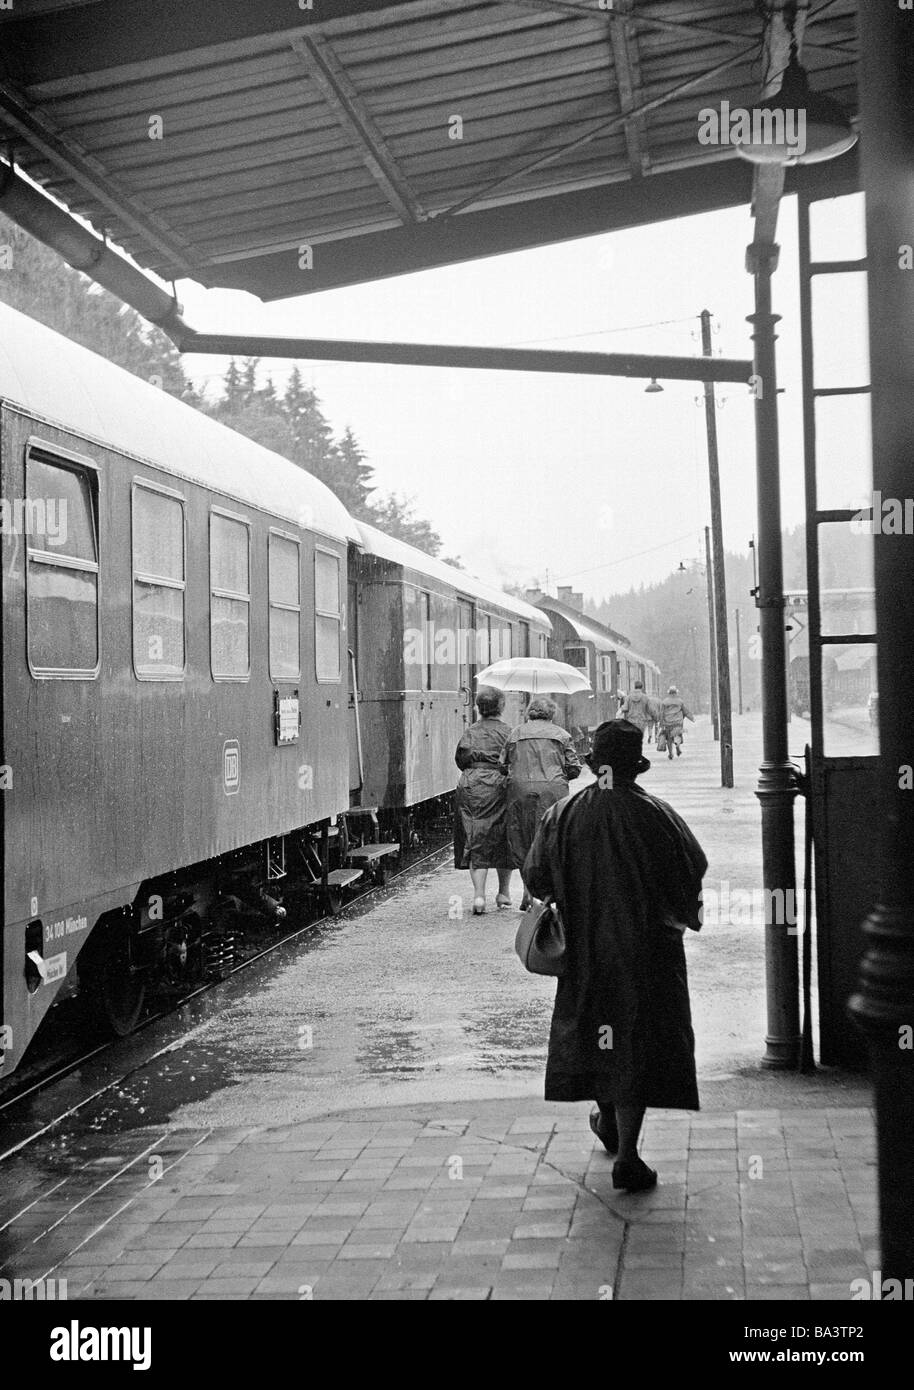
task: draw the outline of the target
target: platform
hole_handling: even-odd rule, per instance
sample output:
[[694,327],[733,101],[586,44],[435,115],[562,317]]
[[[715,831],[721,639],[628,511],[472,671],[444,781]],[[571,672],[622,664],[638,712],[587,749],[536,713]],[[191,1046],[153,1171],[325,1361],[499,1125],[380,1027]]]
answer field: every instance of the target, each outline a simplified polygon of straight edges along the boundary
[[[706,926],[686,940],[702,1111],[648,1113],[643,1153],[661,1174],[657,1191],[634,1197],[612,1191],[611,1162],[587,1127],[588,1104],[549,1105],[540,1098],[554,982],[525,974],[512,951],[519,912],[495,912],[491,881],[487,914],[474,917],[469,877],[446,850],[289,944],[37,1097],[8,1128],[2,1150],[23,1143],[0,1167],[0,1277],[67,1278],[70,1299],[179,1299],[792,1300],[851,1299],[851,1283],[878,1269],[873,1123],[864,1079],[826,1070],[809,1077],[764,1070],[764,950],[760,914]],[[760,882],[755,784],[760,724],[754,714],[737,723],[736,788],[722,792],[708,725],[688,726],[682,760],[658,759],[643,783],[683,812],[709,855],[708,887],[755,888]],[[797,722],[790,747],[801,753],[807,729]]]
[[[643,1153],[661,1171],[662,1183],[653,1193],[631,1196],[612,1191],[611,1162],[586,1128],[587,1107],[538,1104],[525,1101],[350,1112],[293,1125],[140,1130],[113,1144],[96,1134],[80,1145],[80,1166],[55,1189],[27,1205],[3,1230],[4,1276],[67,1278],[69,1299],[704,1300],[851,1300],[851,1281],[879,1268],[875,1247],[874,1150],[872,1118],[867,1108],[814,1106],[701,1114],[651,1113]],[[3,1221],[10,1222],[11,1193],[3,1205]]]

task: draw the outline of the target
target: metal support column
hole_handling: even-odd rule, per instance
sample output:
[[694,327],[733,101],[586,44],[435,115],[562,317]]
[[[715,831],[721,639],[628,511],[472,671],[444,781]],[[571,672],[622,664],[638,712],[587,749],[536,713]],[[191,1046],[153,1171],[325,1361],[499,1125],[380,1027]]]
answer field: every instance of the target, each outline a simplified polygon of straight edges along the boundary
[[[914,765],[911,712],[914,689],[914,535],[876,534],[874,539],[879,698],[881,819],[872,832],[878,842],[879,894],[864,926],[867,948],[860,968],[859,991],[851,1000],[850,1011],[869,1037],[876,1098],[882,1276],[903,1279],[914,1276],[914,1051],[910,1046],[914,1019],[914,793],[902,771]],[[911,497],[914,445],[914,270],[906,268],[914,235],[914,104],[914,26],[911,15],[894,6],[867,6],[866,22],[860,24],[863,163],[866,208],[874,479],[874,493],[898,501]]]
[[756,448],[759,528],[757,550],[759,563],[757,604],[759,611],[762,666],[763,759],[757,791],[761,806],[766,959],[767,1025],[765,1067],[796,1068],[800,1044],[798,951],[796,935],[790,935],[787,921],[775,921],[777,904],[795,901],[795,860],[793,804],[797,791],[795,774],[788,757],[787,730],[787,687],[785,650],[775,332],[780,316],[772,312],[772,276],[778,261],[778,247],[770,243],[754,243],[747,249],[747,268],[754,278],[755,313],[748,318],[753,327]]

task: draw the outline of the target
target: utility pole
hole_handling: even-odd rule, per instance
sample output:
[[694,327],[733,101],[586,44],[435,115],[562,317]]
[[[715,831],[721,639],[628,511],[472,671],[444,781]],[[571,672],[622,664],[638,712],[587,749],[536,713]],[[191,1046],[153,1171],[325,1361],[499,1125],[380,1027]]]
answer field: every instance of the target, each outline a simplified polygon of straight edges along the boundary
[[706,576],[709,631],[709,649],[710,673],[709,680],[711,717],[714,741],[719,741],[720,734],[717,668],[717,653],[714,591],[709,528],[705,526]]
[[742,663],[741,648],[740,617],[739,606],[735,608],[736,634],[737,662],[738,696],[738,712],[741,717],[743,713]]
[[[718,699],[721,753],[721,786],[729,788],[733,786],[733,766],[732,725],[726,595],[716,420],[716,405],[713,383],[704,382],[705,409],[708,445],[713,573]],[[710,310],[702,310],[700,317],[703,356],[712,357]]]

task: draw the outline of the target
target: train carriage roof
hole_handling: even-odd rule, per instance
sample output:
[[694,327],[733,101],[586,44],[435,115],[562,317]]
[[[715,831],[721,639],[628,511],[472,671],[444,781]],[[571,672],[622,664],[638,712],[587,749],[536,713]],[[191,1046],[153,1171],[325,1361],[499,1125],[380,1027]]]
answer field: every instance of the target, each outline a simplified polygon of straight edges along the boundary
[[341,502],[327,486],[295,464],[38,322],[0,302],[0,401],[22,407],[26,412],[88,440],[125,453],[175,475],[310,530],[341,541],[358,540],[355,524]]
[[362,547],[364,552],[443,583],[460,594],[509,611],[522,620],[536,623],[539,627],[551,630],[550,620],[541,610],[480,580],[463,570],[430,556],[405,542],[395,538],[359,520],[355,524],[360,534]]
[[539,601],[542,607],[551,609],[567,623],[581,641],[593,644],[597,652],[602,653],[614,652],[631,660],[642,663],[658,672],[659,668],[653,661],[634,650],[622,636],[594,620],[587,618],[576,610],[558,600],[546,596]]

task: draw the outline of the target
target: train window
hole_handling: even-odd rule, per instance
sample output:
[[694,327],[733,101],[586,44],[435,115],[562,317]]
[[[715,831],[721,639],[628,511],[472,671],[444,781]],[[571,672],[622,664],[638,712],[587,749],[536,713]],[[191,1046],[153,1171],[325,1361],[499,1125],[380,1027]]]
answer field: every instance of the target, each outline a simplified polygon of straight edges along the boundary
[[138,677],[149,679],[181,679],[185,664],[185,530],[184,503],[180,496],[167,491],[159,491],[138,483],[134,485],[132,502],[133,644],[134,670]]
[[340,655],[341,633],[340,562],[338,554],[315,547],[315,655],[316,677],[319,682],[338,682],[341,677]]
[[600,656],[600,668],[599,689],[604,692],[612,692],[612,666],[611,657],[605,653]]
[[300,547],[297,540],[272,532],[269,536],[269,644],[270,674],[273,679],[297,679],[300,675],[300,617],[301,605],[300,582]]
[[218,680],[247,678],[250,673],[250,527],[241,519],[213,510],[210,517],[211,663],[213,677]]
[[428,592],[420,592],[420,609],[422,625],[425,658],[422,667],[422,689],[427,690],[433,689],[432,664],[434,660],[434,633],[432,623],[431,596]]
[[85,468],[50,457],[30,448],[26,463],[26,509],[23,513],[23,526],[27,539],[27,650],[32,674],[86,679],[97,675],[99,656],[97,486],[94,474]]
[[568,664],[582,670],[586,673],[588,669],[588,655],[586,647],[582,645],[566,645],[564,652],[564,660]]

